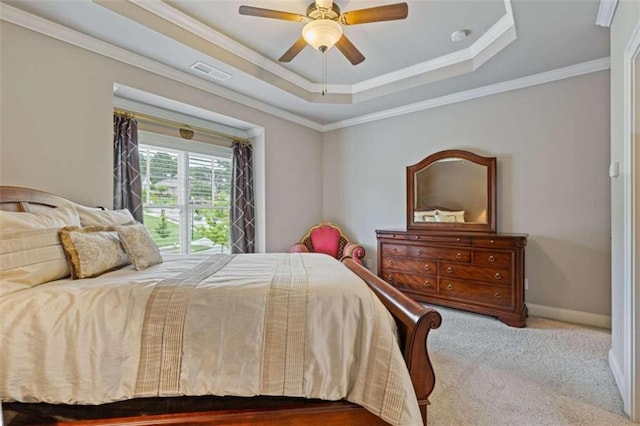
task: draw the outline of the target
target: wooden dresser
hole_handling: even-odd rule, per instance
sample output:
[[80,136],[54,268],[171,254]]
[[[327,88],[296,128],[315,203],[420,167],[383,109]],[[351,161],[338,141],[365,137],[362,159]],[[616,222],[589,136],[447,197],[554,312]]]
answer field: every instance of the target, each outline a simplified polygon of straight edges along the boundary
[[513,327],[526,327],[527,309],[524,300],[524,277],[525,267],[524,254],[527,238],[525,234],[504,234],[489,232],[426,231],[378,230],[378,275],[418,301],[438,305],[456,308],[497,317],[501,321]]

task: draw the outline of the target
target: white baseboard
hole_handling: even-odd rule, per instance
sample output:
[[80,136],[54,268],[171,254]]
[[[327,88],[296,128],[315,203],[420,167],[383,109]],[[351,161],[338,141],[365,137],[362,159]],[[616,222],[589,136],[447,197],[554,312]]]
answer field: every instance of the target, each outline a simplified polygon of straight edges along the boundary
[[625,395],[625,382],[623,374],[617,361],[613,353],[613,349],[610,349],[608,355],[609,365],[613,375],[616,383],[621,395]]
[[603,315],[552,307],[527,303],[529,315],[552,319],[556,320],[609,329],[611,328],[611,317]]

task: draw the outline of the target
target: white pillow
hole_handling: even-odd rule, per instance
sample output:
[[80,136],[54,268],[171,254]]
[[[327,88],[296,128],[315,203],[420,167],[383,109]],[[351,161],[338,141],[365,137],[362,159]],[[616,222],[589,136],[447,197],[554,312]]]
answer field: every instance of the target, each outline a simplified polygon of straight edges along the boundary
[[46,282],[63,278],[69,275],[70,271],[64,252],[58,237],[58,230],[66,226],[79,226],[80,222],[78,213],[71,204],[54,209],[45,210],[33,213],[24,213],[0,211],[0,274],[2,278],[0,282],[0,296],[15,291],[32,287]]
[[439,222],[465,222],[464,216],[466,211],[445,211],[437,210],[436,221]]
[[115,210],[103,210],[99,208],[92,208],[81,206],[76,206],[80,217],[81,226],[85,227],[88,226],[116,226],[129,224],[135,221],[129,210],[125,209]]
[[414,214],[414,222],[432,222],[436,220],[435,217],[437,214],[437,210],[431,210],[429,211],[415,211]]
[[36,229],[59,228],[66,226],[78,226],[80,223],[79,215],[74,206],[70,204],[59,207],[30,213],[0,211],[0,234],[5,234]]

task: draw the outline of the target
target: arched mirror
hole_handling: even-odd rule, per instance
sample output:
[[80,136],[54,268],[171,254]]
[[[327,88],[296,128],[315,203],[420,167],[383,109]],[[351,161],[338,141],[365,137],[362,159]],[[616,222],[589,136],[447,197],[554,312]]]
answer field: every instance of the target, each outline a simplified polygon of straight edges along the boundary
[[407,167],[407,230],[446,230],[496,232],[496,158],[480,156],[467,151],[457,150],[446,150],[431,155],[414,165]]

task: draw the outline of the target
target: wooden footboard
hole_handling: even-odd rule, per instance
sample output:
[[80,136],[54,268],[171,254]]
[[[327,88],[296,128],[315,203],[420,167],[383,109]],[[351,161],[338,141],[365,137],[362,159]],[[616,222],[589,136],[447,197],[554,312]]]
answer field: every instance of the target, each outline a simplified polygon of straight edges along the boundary
[[436,310],[424,307],[375,275],[348,257],[341,259],[345,265],[367,283],[396,320],[400,336],[400,342],[425,423],[427,423],[427,407],[429,403],[428,397],[432,392],[435,385],[435,374],[428,353],[427,338],[430,330],[440,327],[441,321],[441,316]]
[[[17,403],[4,403],[2,407],[6,424],[56,424],[73,425],[100,424],[141,425],[215,424],[238,425],[258,424],[265,425],[323,425],[327,424],[354,425],[381,425],[386,423],[361,407],[345,401],[330,401],[308,400],[301,398],[280,398],[182,397],[178,398],[147,398],[94,406],[81,406]],[[430,330],[439,327],[442,319],[437,311],[422,306],[376,276],[349,257],[341,259],[347,267],[365,281],[393,316],[398,326],[401,347],[420,406],[425,424],[429,397],[435,385],[435,376],[427,351],[427,338]],[[26,188],[0,186],[0,210],[27,212],[73,203],[55,195]]]

